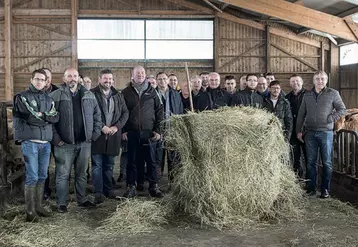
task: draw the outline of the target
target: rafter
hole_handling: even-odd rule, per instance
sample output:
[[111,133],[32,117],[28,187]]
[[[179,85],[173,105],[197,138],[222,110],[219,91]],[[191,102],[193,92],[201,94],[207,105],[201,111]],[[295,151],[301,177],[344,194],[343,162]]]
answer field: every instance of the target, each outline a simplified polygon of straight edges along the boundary
[[220,9],[208,0],[203,0],[204,2],[215,10],[219,12],[222,12],[222,10]]
[[284,0],[274,0],[269,1],[265,0],[257,0],[253,1],[241,0],[230,0],[230,4],[234,6],[242,8],[262,14],[274,17],[291,22],[291,23],[303,26],[323,32],[350,40],[354,41],[358,41],[358,40],[352,32],[347,26],[342,18],[338,17],[315,10],[296,4],[288,2]]

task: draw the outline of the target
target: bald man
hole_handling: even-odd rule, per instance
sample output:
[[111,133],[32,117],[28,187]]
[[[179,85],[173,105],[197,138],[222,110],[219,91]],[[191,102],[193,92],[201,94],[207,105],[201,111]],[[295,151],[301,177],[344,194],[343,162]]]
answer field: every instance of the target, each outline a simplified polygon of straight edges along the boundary
[[75,189],[76,199],[78,206],[86,208],[95,207],[95,204],[86,199],[87,173],[88,163],[91,153],[91,142],[95,141],[101,134],[102,125],[101,112],[93,93],[88,90],[79,83],[79,75],[76,69],[70,68],[65,71],[63,78],[64,82],[59,89],[50,94],[54,101],[56,108],[60,114],[60,121],[54,126],[53,133],[54,154],[56,169],[56,195],[57,211],[60,213],[66,213],[69,200],[69,178],[72,166],[74,163],[75,175]]

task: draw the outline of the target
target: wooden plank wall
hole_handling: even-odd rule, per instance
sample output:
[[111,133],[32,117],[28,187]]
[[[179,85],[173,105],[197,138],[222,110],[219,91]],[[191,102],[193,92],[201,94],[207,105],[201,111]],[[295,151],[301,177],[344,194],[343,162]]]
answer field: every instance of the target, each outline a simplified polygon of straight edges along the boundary
[[347,108],[358,108],[358,64],[350,64],[352,65],[348,65],[340,66],[340,91],[342,98],[345,103]]

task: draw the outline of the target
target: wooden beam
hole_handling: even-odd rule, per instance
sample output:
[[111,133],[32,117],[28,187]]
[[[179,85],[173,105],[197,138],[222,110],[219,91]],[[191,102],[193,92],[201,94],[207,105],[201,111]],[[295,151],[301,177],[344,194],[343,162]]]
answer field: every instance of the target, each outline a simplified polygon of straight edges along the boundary
[[72,53],[71,66],[73,68],[78,69],[78,58],[77,39],[77,32],[78,4],[78,0],[71,0],[71,41],[71,55]]
[[227,3],[223,3],[221,7],[221,10],[223,10],[230,5]]
[[303,6],[304,6],[304,4],[303,0],[299,0],[295,1],[292,3],[297,4]]
[[70,9],[31,9],[23,8],[25,9],[20,8],[22,9],[14,9],[13,11],[13,15],[16,16],[38,16],[40,17],[44,15],[51,16],[59,16],[57,15],[64,16],[68,16],[68,18],[71,14],[71,13]]
[[319,70],[314,66],[310,64],[310,63],[303,59],[296,56],[285,49],[273,43],[271,43],[272,46],[281,51],[287,54],[293,58],[299,61],[309,67],[315,71]]
[[346,17],[345,16],[344,20],[349,29],[350,29],[358,41],[358,25],[356,25],[355,21],[354,23],[352,17],[350,16]]
[[122,3],[122,4],[127,6],[133,9],[136,9],[138,7],[136,5],[130,4],[122,0],[116,0],[121,3]]
[[231,0],[227,2],[232,5],[262,14],[274,17],[291,22],[291,23],[306,27],[330,34],[350,40],[354,41],[358,41],[358,40],[355,36],[347,26],[342,18],[338,17],[318,11],[302,6],[288,2],[284,0],[273,0],[269,1],[265,0],[257,0],[253,1],[241,0]]
[[69,44],[67,44],[49,53],[31,61],[14,69],[14,71],[19,71],[29,66],[39,62],[48,57],[55,54],[68,48],[72,46]]
[[31,25],[45,30],[59,34],[65,36],[70,37],[71,35],[70,33],[64,32],[61,31],[51,27],[39,24],[34,24],[30,23],[32,24],[29,23],[28,25]]
[[[270,32],[275,35],[286,38],[303,43],[316,47],[316,48],[320,48],[320,42],[311,38],[297,35],[296,33],[292,31],[287,28],[281,28],[271,27]],[[265,32],[265,25],[261,23],[255,22],[256,21],[240,18],[235,16],[224,12],[220,13],[216,13],[216,16],[220,17],[220,18],[240,24],[261,30]],[[213,10],[194,3],[183,0],[166,0],[168,1],[190,9],[198,10],[204,13],[214,15]],[[325,45],[325,49],[329,50],[329,45]]]
[[4,46],[5,54],[5,58],[4,62],[5,72],[5,101],[9,101],[13,100],[14,89],[13,78],[14,80],[13,73],[13,64],[12,43],[12,0],[5,0],[4,3],[4,11],[5,23],[4,27],[5,47]]
[[329,87],[331,87],[339,91],[340,90],[339,85],[339,47],[331,43],[331,47],[329,53],[329,70],[330,76]]
[[206,4],[213,8],[215,11],[221,12],[223,11],[208,0],[203,0]]
[[260,43],[252,47],[244,52],[240,54],[235,58],[231,60],[220,66],[219,70],[220,70],[224,67],[240,59],[240,57],[248,54],[252,51],[261,47],[262,46],[266,44],[264,43]]
[[320,60],[319,58],[320,64],[319,63],[320,67],[319,65],[320,69],[320,70],[324,71],[325,70],[324,63],[324,51],[323,42],[321,42],[320,55]]
[[138,10],[79,10],[78,12],[78,16],[81,17],[141,17],[146,16],[151,17],[156,16],[160,17],[161,16],[167,16],[167,17],[172,15],[177,16],[192,16],[194,19],[195,17],[202,18],[208,18],[209,16],[213,19],[214,15],[203,15],[203,13],[199,11],[195,10],[141,10],[141,14],[139,16],[138,14]]
[[266,73],[271,72],[271,46],[270,31],[270,27],[268,24],[266,27],[266,33],[265,31],[266,35]]
[[335,41],[337,40],[333,38],[332,35],[328,34],[325,34],[328,39],[330,39],[330,40],[334,45],[338,45],[337,41]]
[[214,23],[214,33],[215,37],[214,42],[214,71],[220,70],[219,69],[219,59],[221,43],[220,34],[220,18],[216,17],[215,16]]

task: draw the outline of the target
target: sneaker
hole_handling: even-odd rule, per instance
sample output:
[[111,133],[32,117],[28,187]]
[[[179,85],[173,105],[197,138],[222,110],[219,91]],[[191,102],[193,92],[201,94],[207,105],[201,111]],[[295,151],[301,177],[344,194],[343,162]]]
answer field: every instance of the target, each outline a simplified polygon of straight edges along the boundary
[[100,204],[104,202],[106,198],[104,195],[100,194],[96,195],[95,194],[94,204]]
[[144,185],[145,184],[138,184],[136,190],[137,188],[137,191],[143,192],[145,190]]
[[126,189],[128,190],[124,193],[123,197],[128,198],[132,198],[136,197],[136,190],[135,186],[130,186]]
[[84,202],[78,205],[79,207],[88,208],[92,208],[96,207],[96,204],[93,203],[87,200],[87,201]]
[[320,197],[320,198],[325,199],[330,197],[328,190],[324,189],[326,190],[322,190]]
[[59,205],[61,206],[57,207],[57,212],[60,213],[67,213],[68,211],[67,206],[63,205]]
[[154,187],[149,188],[149,195],[152,197],[158,198],[162,198],[163,196],[162,192],[159,190],[157,186],[152,186]]

